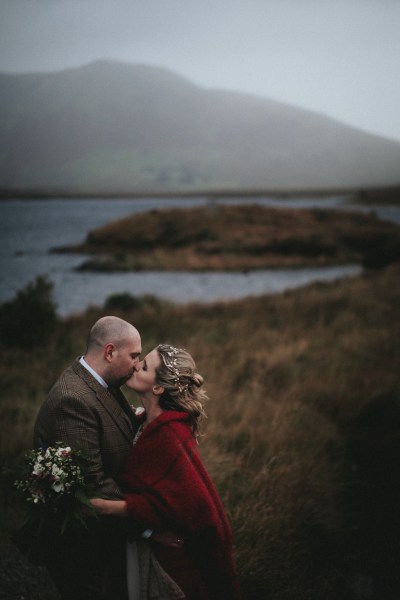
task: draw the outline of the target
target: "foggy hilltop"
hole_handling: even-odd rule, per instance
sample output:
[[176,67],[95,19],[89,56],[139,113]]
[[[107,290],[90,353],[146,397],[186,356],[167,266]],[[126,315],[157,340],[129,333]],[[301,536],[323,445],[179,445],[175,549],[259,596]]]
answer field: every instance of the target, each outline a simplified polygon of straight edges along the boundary
[[11,190],[59,190],[74,193],[102,193],[218,189],[308,189],[394,185],[400,183],[400,143],[361,131],[316,113],[258,96],[201,87],[165,69],[142,65],[132,65],[109,61],[99,61],[83,67],[52,73],[18,74],[0,74],[0,188]]

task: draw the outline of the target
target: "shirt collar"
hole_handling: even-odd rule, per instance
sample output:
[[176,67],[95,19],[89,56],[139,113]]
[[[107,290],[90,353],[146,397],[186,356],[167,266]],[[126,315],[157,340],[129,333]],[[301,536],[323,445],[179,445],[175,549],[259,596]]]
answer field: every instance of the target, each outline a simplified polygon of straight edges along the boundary
[[103,387],[107,389],[109,387],[108,385],[100,375],[92,369],[90,365],[86,362],[83,356],[81,356],[79,360],[80,364],[88,370],[92,375]]

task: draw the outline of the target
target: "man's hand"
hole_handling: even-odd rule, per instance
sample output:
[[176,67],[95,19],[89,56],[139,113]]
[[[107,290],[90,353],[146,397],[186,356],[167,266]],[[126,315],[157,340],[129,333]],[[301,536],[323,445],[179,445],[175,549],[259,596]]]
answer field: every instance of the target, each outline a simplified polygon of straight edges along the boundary
[[154,532],[150,539],[162,545],[173,548],[181,548],[184,543],[184,539],[174,532],[167,531],[165,532]]
[[97,514],[102,515],[111,515],[123,517],[126,517],[128,513],[127,512],[126,502],[123,500],[112,500],[101,498],[93,498],[89,500]]

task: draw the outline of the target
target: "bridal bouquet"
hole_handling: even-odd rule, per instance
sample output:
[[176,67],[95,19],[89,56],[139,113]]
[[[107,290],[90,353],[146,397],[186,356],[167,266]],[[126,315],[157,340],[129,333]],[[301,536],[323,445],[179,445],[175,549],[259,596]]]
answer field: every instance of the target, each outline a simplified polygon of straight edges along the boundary
[[61,442],[57,442],[55,446],[46,449],[32,450],[26,455],[25,477],[15,481],[15,486],[23,493],[26,500],[33,505],[38,516],[42,516],[49,511],[60,516],[62,524],[60,531],[64,532],[68,524],[72,521],[76,521],[85,526],[84,514],[96,514],[89,500],[90,489],[85,482],[85,471],[86,461],[81,451],[74,451],[68,446],[63,446]]

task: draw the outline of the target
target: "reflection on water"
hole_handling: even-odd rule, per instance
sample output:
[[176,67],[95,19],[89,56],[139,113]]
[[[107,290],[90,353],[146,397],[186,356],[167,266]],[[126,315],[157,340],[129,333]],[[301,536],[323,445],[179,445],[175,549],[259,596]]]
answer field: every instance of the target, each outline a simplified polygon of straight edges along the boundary
[[[67,314],[81,311],[83,307],[91,305],[102,305],[105,299],[112,294],[126,292],[134,296],[150,294],[179,303],[194,301],[207,302],[240,298],[245,296],[279,292],[292,288],[308,284],[312,281],[331,281],[344,276],[354,276],[361,272],[359,265],[351,265],[316,269],[280,270],[265,270],[261,271],[224,273],[206,272],[201,273],[161,272],[115,273],[111,274],[60,272],[54,274],[55,290],[54,298],[58,305],[60,314]],[[74,290],[74,293],[66,293],[66,290]]]
[[[109,274],[77,272],[73,269],[83,261],[82,256],[49,253],[50,248],[82,242],[89,230],[133,213],[161,207],[190,207],[208,202],[206,198],[186,199],[161,199],[126,199],[95,200],[88,199],[44,200],[13,200],[0,202],[0,232],[2,243],[0,247],[0,271],[1,275],[0,302],[12,298],[16,292],[37,276],[46,274],[54,284],[54,296],[60,315],[83,310],[90,304],[101,305],[110,294],[127,292],[133,295],[153,294],[177,302],[199,301],[204,302],[268,293],[276,293],[317,280],[332,280],[342,276],[350,276],[361,272],[358,266],[335,267],[319,269],[267,270],[244,273],[170,273],[162,272],[116,273]],[[272,206],[297,207],[342,207],[349,209],[341,196],[327,199],[278,200],[255,197],[254,202]],[[400,222],[400,212],[397,207],[367,208],[356,209],[380,211],[382,217]],[[218,202],[238,203],[242,200],[218,200]]]

